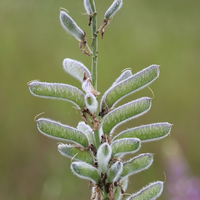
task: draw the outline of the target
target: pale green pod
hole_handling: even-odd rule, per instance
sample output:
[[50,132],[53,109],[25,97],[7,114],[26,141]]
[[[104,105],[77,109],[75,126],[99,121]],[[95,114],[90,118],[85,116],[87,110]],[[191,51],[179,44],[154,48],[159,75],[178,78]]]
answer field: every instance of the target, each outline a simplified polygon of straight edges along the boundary
[[68,101],[72,103],[77,106],[77,107],[82,109],[85,105],[84,94],[82,91],[75,87],[67,84],[57,83],[49,83],[36,81],[32,81],[29,85],[30,92],[34,95],[40,97],[44,98],[59,99]]
[[94,145],[95,144],[94,137],[94,132],[92,128],[83,121],[81,123],[80,121],[77,127],[77,129],[84,133],[87,137],[89,141],[89,143]]
[[113,18],[113,17],[121,8],[123,4],[123,0],[115,0],[110,7],[109,7],[104,16],[104,18],[108,20],[112,18]]
[[155,200],[162,194],[164,186],[164,182],[160,181],[155,182],[149,184],[149,185],[143,188],[143,189],[127,198],[126,200]]
[[99,171],[97,170],[98,169],[89,164],[84,162],[73,162],[71,165],[71,169],[74,174],[81,178],[89,180],[94,183],[97,184],[98,184],[101,178]]
[[37,126],[39,131],[46,136],[47,136],[54,139],[66,141],[72,142],[81,146],[86,147],[88,146],[88,139],[84,133],[72,127],[62,124],[59,122],[44,118],[41,118],[37,120]]
[[133,158],[128,161],[123,163],[123,170],[120,176],[119,180],[123,180],[123,179],[132,175],[140,172],[147,169],[152,165],[153,161],[153,154],[149,153],[144,153],[146,154],[141,154]]
[[109,169],[107,173],[107,182],[110,183],[115,182],[119,177],[123,169],[123,163],[119,161],[118,161],[112,165]]
[[82,42],[85,41],[85,33],[76,23],[67,13],[68,12],[66,12],[62,10],[60,10],[60,20],[61,24],[66,31],[68,33],[75,37],[78,41]]
[[103,118],[101,130],[101,135],[105,134],[108,135],[112,134],[114,130],[115,129],[121,124],[126,122],[130,120],[140,116],[144,114],[150,110],[151,106],[151,98],[147,97],[143,97],[143,98],[138,99],[130,102],[119,107],[111,111]]
[[84,0],[84,6],[86,11],[89,16],[92,16],[94,12],[93,8],[90,2],[90,0]]
[[120,82],[124,80],[125,80],[131,76],[132,76],[132,71],[130,70],[124,70],[126,71],[122,71],[124,72],[117,78],[113,84],[114,85],[115,85]]
[[[128,78],[131,76],[132,76],[132,74],[131,70],[125,70],[115,81],[112,85],[111,87],[115,85]],[[108,93],[110,88],[106,91],[106,94],[105,92],[103,96],[102,96],[100,105],[102,106],[104,102],[102,101],[105,101],[107,94]]]
[[[111,148],[112,146],[112,157],[121,155],[125,156],[124,155],[137,152],[140,149],[141,145],[141,141],[137,138],[122,138],[124,139],[117,140],[113,142],[112,143]],[[121,159],[121,156],[120,157]]]
[[111,158],[112,150],[111,146],[107,143],[102,143],[97,152],[97,156],[98,168],[100,172],[105,173],[107,171],[107,167],[109,162]]
[[74,146],[70,144],[69,145],[67,144],[59,144],[58,147],[58,151],[64,156],[69,158],[73,158],[73,160],[76,160],[85,162],[92,165],[94,164],[94,159],[90,151],[86,150],[81,150],[81,149]]
[[76,60],[70,59],[71,58],[67,58],[63,60],[63,67],[65,71],[78,80],[82,83],[83,83],[84,78],[88,78],[92,79],[91,74],[88,68],[82,63]]
[[117,140],[124,138],[138,138],[143,142],[148,142],[161,139],[168,136],[170,133],[172,124],[165,122],[161,123],[156,123],[145,125],[141,125],[143,126],[136,127],[123,131],[114,137],[112,141]]
[[[101,110],[108,107],[108,108],[112,108],[113,107],[121,100],[127,96],[131,94],[144,88],[149,85],[158,78],[160,72],[159,67],[158,65],[152,65],[148,67],[139,72],[116,84],[112,86],[104,93],[107,95],[103,95],[103,99],[102,97],[100,108]],[[106,102],[106,106],[105,104]]]

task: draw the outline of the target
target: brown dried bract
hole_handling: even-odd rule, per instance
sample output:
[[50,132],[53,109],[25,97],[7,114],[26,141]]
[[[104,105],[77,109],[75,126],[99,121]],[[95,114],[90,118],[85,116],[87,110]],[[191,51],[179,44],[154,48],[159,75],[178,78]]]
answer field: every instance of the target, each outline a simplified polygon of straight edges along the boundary
[[101,30],[101,34],[102,38],[103,39],[106,27],[109,25],[109,20],[108,19],[104,19],[103,22],[103,23],[99,29],[98,29],[97,33],[99,33]]
[[91,79],[86,76],[86,73],[84,73],[84,76],[83,81],[88,81],[89,83],[90,92],[95,96],[99,96],[100,95],[100,91],[99,93],[97,90],[95,90]]
[[100,122],[99,121],[96,117],[96,115],[93,115],[94,125],[93,131],[94,129],[94,131],[99,130],[100,126]]
[[[83,42],[82,40],[80,44],[79,42],[79,46],[83,54],[85,54],[89,56],[93,54],[87,43],[87,39],[85,31],[82,29],[84,32]],[[86,48],[86,46],[88,50],[87,52],[85,48]]]
[[110,110],[106,107],[107,108],[103,108],[101,112],[100,111],[99,116],[101,116],[102,119],[109,111]]
[[87,118],[85,114],[86,113],[87,113],[86,109],[85,109],[81,111],[81,116],[85,123],[88,124]]
[[114,183],[110,184],[109,189],[109,198],[110,200],[114,200],[114,184],[112,184]]
[[93,18],[93,15],[89,15],[89,22],[88,26],[90,26]]
[[111,144],[111,137],[106,135],[102,135],[101,137],[102,139],[101,140],[101,144],[105,143],[106,141],[110,146]]

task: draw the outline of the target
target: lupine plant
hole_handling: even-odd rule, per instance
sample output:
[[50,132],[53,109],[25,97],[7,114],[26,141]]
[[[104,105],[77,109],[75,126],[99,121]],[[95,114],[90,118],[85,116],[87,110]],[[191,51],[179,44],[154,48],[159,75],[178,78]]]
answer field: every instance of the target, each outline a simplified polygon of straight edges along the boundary
[[30,92],[34,95],[39,97],[66,100],[74,104],[80,111],[82,121],[79,122],[76,128],[47,118],[40,118],[36,120],[38,130],[43,134],[54,139],[61,140],[68,143],[59,143],[58,150],[62,155],[72,159],[71,168],[72,172],[77,176],[83,179],[89,180],[92,185],[91,194],[91,200],[118,200],[125,198],[128,200],[149,200],[156,199],[162,194],[164,182],[160,181],[152,182],[137,193],[131,195],[126,194],[129,177],[146,169],[152,165],[154,153],[143,153],[136,156],[127,161],[123,159],[125,155],[136,153],[141,147],[142,143],[148,142],[161,139],[167,136],[170,132],[172,125],[166,122],[156,123],[130,128],[118,133],[115,131],[118,126],[128,121],[138,117],[146,113],[150,110],[152,103],[152,98],[148,97],[143,97],[132,101],[117,107],[117,103],[127,96],[146,87],[158,78],[160,70],[158,65],[154,64],[134,74],[130,70],[126,70],[118,77],[107,91],[103,94],[100,103],[98,100],[100,93],[97,89],[98,40],[98,36],[104,37],[106,29],[114,15],[120,10],[123,4],[123,0],[115,0],[105,13],[101,27],[97,27],[97,12],[94,0],[84,0],[84,6],[86,11],[89,16],[89,25],[92,31],[92,41],[90,46],[87,41],[86,32],[78,26],[65,9],[60,9],[60,20],[61,24],[67,33],[72,35],[78,40],[81,51],[92,58],[92,63],[91,72],[83,63],[66,57],[63,62],[63,67],[66,72],[81,82],[82,91],[76,87],[67,84],[59,83],[51,83],[36,81],[32,81],[29,85]]

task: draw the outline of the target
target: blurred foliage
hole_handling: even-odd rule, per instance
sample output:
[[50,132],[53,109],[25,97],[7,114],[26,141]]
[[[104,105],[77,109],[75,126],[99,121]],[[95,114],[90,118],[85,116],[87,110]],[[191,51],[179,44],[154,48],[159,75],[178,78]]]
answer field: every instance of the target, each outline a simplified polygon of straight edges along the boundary
[[[80,84],[74,79],[65,73],[62,67],[62,60],[67,57],[81,61],[90,68],[91,58],[81,53],[76,40],[65,33],[59,22],[59,7],[65,7],[80,27],[86,31],[90,42],[90,30],[88,26],[88,17],[84,13],[83,1],[63,0],[19,0],[15,1],[7,0],[0,0],[0,7],[0,125],[1,129],[0,150],[0,199],[7,200],[40,200],[89,199],[89,183],[74,176],[69,170],[70,160],[63,157],[57,151],[57,141],[49,139],[40,134],[33,119],[38,113],[45,112],[44,116],[74,126],[81,120],[79,112],[74,109],[71,103],[37,98],[31,95],[28,89],[27,82],[34,79],[50,82],[61,82],[75,85],[80,88]],[[133,74],[154,63],[161,65],[161,77],[150,86],[155,94],[151,111],[145,115],[124,125],[128,127],[155,122],[167,121],[174,124],[170,137],[177,139],[181,146],[195,177],[200,175],[199,169],[200,163],[199,155],[200,125],[200,94],[199,89],[200,81],[199,77],[200,73],[200,36],[199,15],[200,0],[187,0],[168,1],[148,0],[130,1],[124,0],[123,8],[116,15],[107,29],[103,40],[99,39],[99,73],[98,90],[103,93],[119,75],[124,68],[132,68]],[[140,152],[150,152],[155,153],[155,160],[153,166],[148,170],[134,176],[131,180],[128,191],[136,191],[150,182],[165,179],[163,173],[166,169],[164,164],[167,158],[161,151],[162,141],[144,144]],[[100,26],[105,11],[111,4],[113,0],[95,0],[98,12],[98,20]],[[143,96],[153,96],[148,89],[144,90],[125,99],[124,102]],[[164,194],[160,199],[168,198]],[[124,130],[120,126],[117,131]]]

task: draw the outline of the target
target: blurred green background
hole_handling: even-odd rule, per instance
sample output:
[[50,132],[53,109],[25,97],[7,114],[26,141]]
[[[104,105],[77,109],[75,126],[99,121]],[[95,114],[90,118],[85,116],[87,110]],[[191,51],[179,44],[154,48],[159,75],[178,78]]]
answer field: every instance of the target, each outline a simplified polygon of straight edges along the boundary
[[[57,149],[57,141],[49,139],[38,132],[33,118],[38,114],[45,111],[44,116],[75,127],[81,119],[79,114],[69,102],[42,99],[32,96],[29,91],[27,84],[30,80],[37,79],[48,82],[59,82],[71,84],[81,88],[80,84],[63,71],[62,64],[63,59],[67,57],[81,61],[90,68],[91,58],[82,54],[75,39],[65,33],[59,22],[59,7],[63,7],[69,10],[70,14],[80,27],[86,31],[90,42],[90,29],[88,25],[88,16],[84,15],[83,0],[18,0],[14,1],[8,0],[0,0],[0,7],[0,131],[0,199],[5,200],[76,200],[80,199],[86,200],[90,199],[90,190],[88,182],[80,179],[70,172],[70,160],[60,155]],[[174,124],[170,137],[178,141],[190,166],[190,175],[196,177],[200,176],[200,150],[199,146],[200,136],[200,92],[199,88],[200,82],[200,0],[170,0],[166,1],[150,0],[124,0],[123,8],[116,15],[107,29],[103,40],[99,37],[98,89],[102,94],[120,74],[124,68],[131,68],[133,74],[152,64],[161,64],[161,71],[160,78],[153,83],[151,87],[155,94],[151,111],[145,115],[118,128],[116,132],[135,126],[149,123],[166,121]],[[143,144],[139,153],[148,152],[155,153],[155,160],[151,168],[132,177],[127,191],[132,194],[150,182],[157,180],[166,180],[162,172],[167,170],[168,158],[163,150],[167,139]],[[96,0],[99,27],[102,21],[104,13],[111,4],[113,0]],[[142,96],[152,96],[150,89],[145,89],[123,100],[123,103]],[[166,189],[160,200],[169,199]]]

